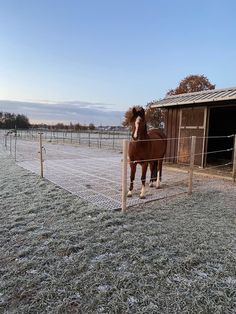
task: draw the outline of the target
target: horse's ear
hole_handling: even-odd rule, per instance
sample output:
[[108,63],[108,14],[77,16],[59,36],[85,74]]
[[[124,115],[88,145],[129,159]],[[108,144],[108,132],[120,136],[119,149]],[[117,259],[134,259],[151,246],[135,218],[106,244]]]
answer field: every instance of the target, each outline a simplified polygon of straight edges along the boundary
[[132,110],[133,116],[135,116],[137,112],[135,107],[134,106]]
[[145,112],[144,108],[141,108],[140,112],[142,117],[145,117]]

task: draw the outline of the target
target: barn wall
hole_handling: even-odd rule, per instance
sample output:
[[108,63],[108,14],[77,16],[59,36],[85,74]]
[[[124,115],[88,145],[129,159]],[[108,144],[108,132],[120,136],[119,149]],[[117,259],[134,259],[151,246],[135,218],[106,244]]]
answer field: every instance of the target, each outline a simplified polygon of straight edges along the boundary
[[180,114],[180,112],[179,108],[169,108],[167,113],[166,128],[165,127],[166,134],[168,138],[167,146],[166,157],[165,161],[169,162],[173,162],[176,163],[177,161],[178,142]]
[[193,136],[197,136],[196,145],[196,149],[195,164],[203,167],[204,159],[204,149],[206,129],[207,119],[207,107],[190,107],[181,109],[180,114],[179,140],[178,159],[178,163],[189,163],[190,157],[191,140],[190,137]]

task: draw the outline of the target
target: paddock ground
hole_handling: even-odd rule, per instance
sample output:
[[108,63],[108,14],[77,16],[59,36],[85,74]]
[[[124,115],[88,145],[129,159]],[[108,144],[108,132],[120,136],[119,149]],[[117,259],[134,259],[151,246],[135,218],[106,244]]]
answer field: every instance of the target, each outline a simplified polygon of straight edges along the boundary
[[[120,151],[108,150],[82,146],[75,146],[58,144],[44,143],[44,177],[50,181],[90,203],[101,208],[105,208],[113,210],[121,208],[121,190],[122,154]],[[149,170],[147,173],[147,190],[145,200],[140,200],[139,195],[141,187],[141,168],[138,164],[133,197],[127,199],[127,205],[128,207],[143,203],[165,198],[187,192],[187,188],[188,176],[187,171],[181,173],[171,169],[164,168],[161,189],[149,188],[148,184],[150,176]],[[40,174],[40,163],[37,154],[37,143],[29,141],[18,141],[18,154],[17,152],[18,165],[37,174]],[[194,188],[196,189],[200,186],[199,181],[195,177]],[[128,168],[128,185],[129,183],[129,166]]]
[[201,178],[201,185],[191,196],[184,194],[134,206],[128,210],[126,214],[96,207],[50,182],[20,167],[0,149],[0,280],[0,313],[100,313],[107,314],[114,313],[135,314],[140,313],[183,314],[231,314],[236,312],[236,274],[235,270],[236,252],[235,234],[236,222],[236,199],[235,186],[230,182],[219,179]]

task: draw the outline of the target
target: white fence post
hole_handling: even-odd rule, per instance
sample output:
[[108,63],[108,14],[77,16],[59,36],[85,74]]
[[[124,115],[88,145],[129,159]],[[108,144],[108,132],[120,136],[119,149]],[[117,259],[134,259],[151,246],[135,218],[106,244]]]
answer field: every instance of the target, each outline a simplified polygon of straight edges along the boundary
[[128,145],[128,140],[123,140],[123,152],[122,169],[122,205],[121,203],[122,212],[124,212],[126,211],[127,201],[127,163]]
[[234,183],[236,180],[236,135],[234,135],[234,145],[233,160],[233,168],[232,177]]
[[194,161],[195,157],[196,140],[196,136],[192,136],[191,139],[191,143],[190,160],[189,176],[188,193],[188,194],[192,194],[193,180]]
[[39,146],[40,150],[39,152],[40,156],[40,175],[42,179],[44,174],[43,171],[43,157],[42,148],[43,150],[42,141],[42,137],[43,133],[39,133],[39,144],[40,148]]

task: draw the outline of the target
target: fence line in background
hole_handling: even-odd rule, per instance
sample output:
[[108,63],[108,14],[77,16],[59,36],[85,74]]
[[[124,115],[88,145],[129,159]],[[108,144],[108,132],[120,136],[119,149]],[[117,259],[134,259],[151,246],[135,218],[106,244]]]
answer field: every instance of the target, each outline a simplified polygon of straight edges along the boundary
[[[17,133],[11,131],[6,133],[3,138],[5,148],[8,149],[8,145],[10,151],[10,155],[12,155],[12,134],[14,133],[15,143],[14,147],[14,151],[15,161],[17,158],[17,138],[21,138],[17,135],[16,137]],[[234,143],[234,147],[226,149],[221,150],[217,150],[205,152],[197,153],[195,151],[195,156],[206,155],[224,152],[227,152],[235,150],[235,144]],[[158,158],[161,160],[165,161],[167,157],[167,159],[174,159],[179,158],[188,157],[191,155],[187,154],[180,154],[182,155],[163,157],[162,159]],[[115,148],[114,141],[113,141],[112,145],[108,145],[112,143],[108,143],[107,145],[103,144],[103,148]],[[101,142],[97,145],[94,145],[100,148],[102,147],[100,134],[99,133],[99,138],[96,138],[96,140]],[[88,134],[87,140],[88,138],[88,146],[91,147],[91,138]],[[155,160],[157,159],[150,159],[148,160],[137,160],[133,162],[151,161]],[[167,138],[168,141],[177,139],[175,138]],[[104,141],[109,140],[109,137],[105,137],[107,138],[103,138]],[[37,139],[34,135],[34,140],[38,140],[38,132],[37,137]],[[235,178],[235,173],[236,171],[234,166],[234,170],[233,172]],[[45,140],[47,138],[42,136],[42,140]],[[121,140],[121,138],[119,138],[120,144],[122,144]],[[118,148],[122,148],[122,146],[123,145],[119,145],[120,147]],[[43,135],[45,133],[41,132],[39,132]],[[192,137],[184,137],[189,139]],[[227,137],[232,137],[231,135],[229,136],[224,136]],[[218,137],[222,139],[223,136]],[[9,145],[8,143],[8,136],[9,138]],[[199,137],[195,138],[198,139]],[[223,163],[222,166],[224,165]]]
[[[72,131],[45,131],[43,138],[43,140],[51,142],[61,143],[76,144],[84,144],[90,147],[92,146],[102,148],[122,149],[122,139],[130,139],[130,132],[118,132],[120,133],[112,132],[95,132],[89,131],[91,132],[80,131],[76,132]],[[17,130],[17,137],[22,139],[37,140],[38,136],[35,132],[37,130]],[[203,137],[206,138],[230,138],[235,135],[229,135],[227,136],[215,136]],[[136,142],[149,141],[153,141],[164,140],[166,139],[149,139],[147,140],[139,140]],[[168,138],[165,140],[169,141],[179,139],[177,138]],[[207,152],[208,154],[222,151],[214,151],[212,152]],[[184,137],[180,139],[191,138],[189,137]],[[204,138],[202,137],[197,137],[197,139]],[[204,153],[199,153],[199,155],[206,154]],[[7,139],[5,145],[7,147]],[[170,155],[168,159],[172,158]]]
[[[93,147],[103,148],[101,147],[116,149],[122,149],[122,139],[130,139],[130,132],[120,131],[121,132],[111,131],[102,131],[104,132],[98,131],[44,131],[43,140],[54,143],[54,142],[58,143],[71,144],[84,144],[89,146],[87,147],[95,146]],[[36,130],[32,131],[33,130],[18,130],[18,138],[24,139],[37,140]]]

